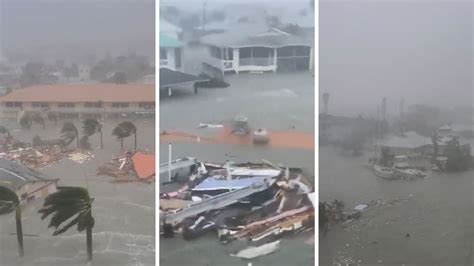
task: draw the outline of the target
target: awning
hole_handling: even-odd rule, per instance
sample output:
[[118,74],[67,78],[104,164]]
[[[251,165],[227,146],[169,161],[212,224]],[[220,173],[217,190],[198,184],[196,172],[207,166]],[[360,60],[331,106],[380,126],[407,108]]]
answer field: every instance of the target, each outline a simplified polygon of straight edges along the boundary
[[209,79],[205,79],[200,77],[185,73],[177,71],[174,71],[170,69],[166,68],[160,68],[160,88],[167,88],[192,82],[208,81],[207,80]]

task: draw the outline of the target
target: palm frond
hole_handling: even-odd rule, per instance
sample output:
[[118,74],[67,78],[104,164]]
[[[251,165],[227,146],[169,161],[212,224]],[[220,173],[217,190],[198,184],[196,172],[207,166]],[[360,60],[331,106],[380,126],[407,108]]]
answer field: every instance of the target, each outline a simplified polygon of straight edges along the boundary
[[87,136],[90,136],[101,130],[101,126],[99,122],[95,119],[87,119],[83,121],[83,127],[82,125],[83,134]]
[[10,213],[15,210],[16,207],[19,203],[19,199],[15,192],[3,186],[0,186],[0,215]]
[[74,124],[71,122],[66,122],[63,126],[60,132],[61,133],[74,132],[76,135],[78,132],[78,131]]
[[[52,214],[52,216],[48,227],[53,227],[56,229],[52,235],[57,235],[63,233],[78,223],[78,231],[86,222],[90,223],[92,221],[87,221],[87,214],[91,209],[92,201],[86,188],[78,187],[58,187],[58,191],[46,197],[43,206],[44,207],[38,211],[42,214],[41,219],[44,219]],[[65,222],[65,225],[61,227]]]

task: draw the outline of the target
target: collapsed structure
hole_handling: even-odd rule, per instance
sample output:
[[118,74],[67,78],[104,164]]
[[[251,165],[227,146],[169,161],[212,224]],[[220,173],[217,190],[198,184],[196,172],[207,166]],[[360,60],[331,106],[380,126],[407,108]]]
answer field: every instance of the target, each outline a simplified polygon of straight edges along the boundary
[[[269,163],[253,163],[237,164],[228,162],[224,164],[215,164],[196,161],[195,170],[185,182],[181,182],[181,188],[176,191],[160,194],[160,222],[165,237],[170,237],[177,233],[182,233],[183,238],[188,240],[197,238],[211,231],[217,232],[220,241],[224,244],[234,240],[247,239],[259,246],[282,237],[287,233],[314,229],[314,213],[312,185],[302,174],[301,168],[282,168]],[[173,179],[172,183],[183,179]]]

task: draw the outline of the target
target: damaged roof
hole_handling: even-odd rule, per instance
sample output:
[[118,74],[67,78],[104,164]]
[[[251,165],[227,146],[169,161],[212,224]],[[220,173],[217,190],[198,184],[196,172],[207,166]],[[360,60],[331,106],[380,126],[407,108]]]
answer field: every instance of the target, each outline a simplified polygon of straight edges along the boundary
[[89,102],[155,102],[155,88],[154,84],[108,84],[103,83],[99,84],[54,85],[41,85],[15,90],[4,96],[0,97],[0,102],[70,102],[74,103]]
[[26,184],[31,182],[48,181],[55,182],[59,179],[51,179],[47,177],[40,173],[14,162],[9,161],[4,159],[0,159],[0,185],[8,188],[14,191],[16,191]]
[[185,73],[179,71],[175,71],[167,68],[160,68],[160,88],[165,88],[182,84],[190,82],[207,81],[207,79],[200,78],[200,77]]
[[148,154],[140,152],[136,152],[132,157],[133,165],[138,177],[142,179],[150,178],[154,176],[155,176],[155,154]]
[[400,148],[410,148],[412,149],[421,147],[429,145],[432,145],[432,142],[430,138],[422,136],[414,132],[408,132],[404,133],[405,137],[401,137],[395,136],[381,143],[381,146]]
[[202,191],[219,190],[223,190],[240,189],[248,187],[254,184],[262,183],[266,179],[271,179],[267,176],[262,176],[245,178],[228,180],[224,176],[211,177],[206,179],[191,190],[196,191]]

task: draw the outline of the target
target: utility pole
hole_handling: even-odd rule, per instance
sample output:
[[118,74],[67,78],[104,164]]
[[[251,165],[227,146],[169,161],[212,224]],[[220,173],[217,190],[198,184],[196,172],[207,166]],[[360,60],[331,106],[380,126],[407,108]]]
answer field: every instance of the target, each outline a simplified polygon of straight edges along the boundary
[[202,31],[203,33],[205,29],[206,19],[206,10],[207,0],[204,0],[203,6],[202,17]]

